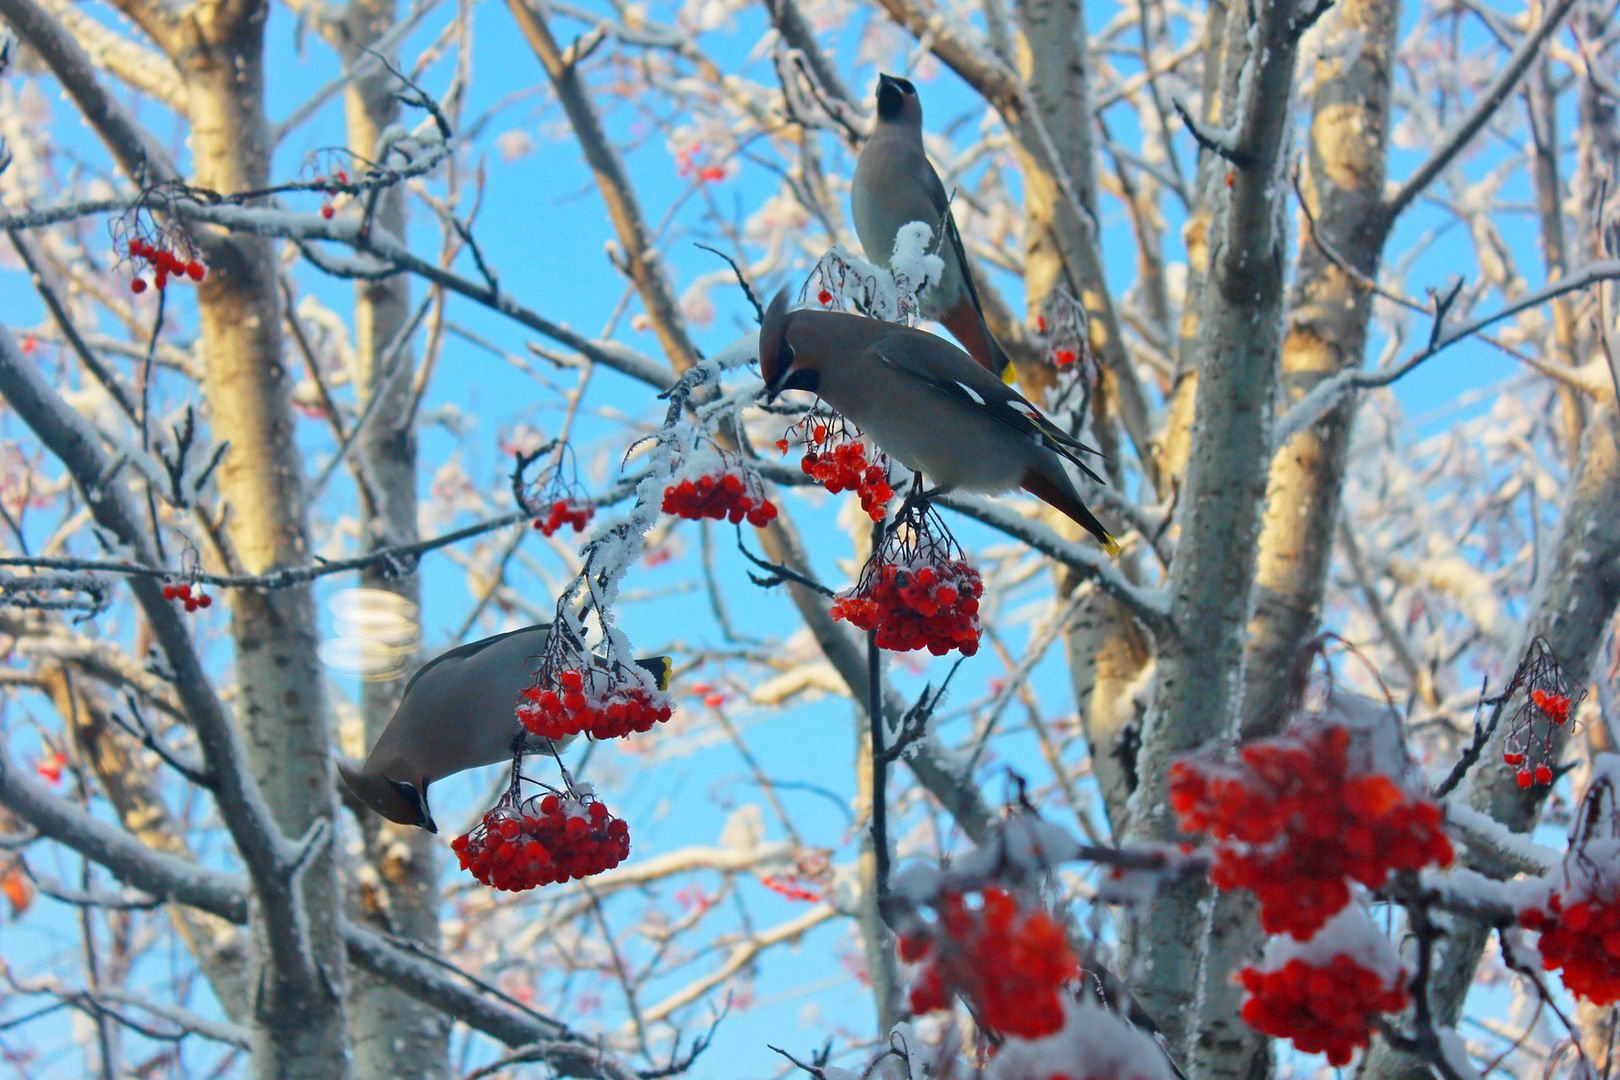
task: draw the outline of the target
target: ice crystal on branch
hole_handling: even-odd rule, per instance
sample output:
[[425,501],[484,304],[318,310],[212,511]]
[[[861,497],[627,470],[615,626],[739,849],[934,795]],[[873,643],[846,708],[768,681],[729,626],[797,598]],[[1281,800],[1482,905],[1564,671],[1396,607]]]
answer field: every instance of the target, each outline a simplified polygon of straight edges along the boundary
[[815,265],[799,294],[801,305],[813,297],[821,307],[842,310],[849,308],[870,317],[914,326],[923,314],[919,297],[943,276],[944,263],[936,253],[938,244],[930,227],[924,222],[911,222],[898,230],[889,268],[880,267],[856,257],[836,246],[827,251]]
[[938,656],[954,649],[969,657],[977,651],[980,636],[979,599],[984,589],[979,572],[968,562],[948,529],[935,512],[909,502],[887,531],[883,541],[867,561],[855,586],[835,599],[829,614],[875,634],[878,647],[892,651],[926,649]]
[[1235,762],[1200,756],[1178,761],[1171,769],[1170,802],[1183,831],[1208,833],[1218,840],[1211,880],[1222,890],[1243,888],[1254,892],[1261,904],[1260,919],[1265,931],[1307,938],[1351,901],[1350,883],[1380,888],[1392,872],[1451,864],[1453,849],[1442,829],[1440,808],[1429,798],[1407,794],[1388,776],[1370,769],[1368,755],[1352,755],[1352,731],[1340,725],[1324,725],[1249,743]]
[[1544,639],[1537,636],[1516,670],[1504,694],[1508,709],[1508,731],[1504,742],[1503,762],[1515,770],[1515,779],[1521,788],[1550,784],[1553,780],[1559,745],[1572,733],[1571,720],[1586,692],[1583,687],[1572,688],[1557,659]]

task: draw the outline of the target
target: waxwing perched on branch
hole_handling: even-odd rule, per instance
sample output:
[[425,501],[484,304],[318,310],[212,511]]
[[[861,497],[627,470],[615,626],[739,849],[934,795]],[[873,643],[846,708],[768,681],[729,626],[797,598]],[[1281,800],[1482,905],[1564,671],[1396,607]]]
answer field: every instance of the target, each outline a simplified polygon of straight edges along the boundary
[[1063,432],[1031,403],[952,344],[933,334],[886,321],[828,311],[790,310],[786,289],[775,296],[761,324],[759,346],[768,402],[787,389],[813,392],[905,467],[926,475],[941,491],[955,489],[998,494],[1021,486],[1087,529],[1113,556],[1120,547],[1086,506],[1063,467],[1066,460],[1101,484],[1102,480],[1078,456],[1096,452]]
[[[424,665],[407,684],[398,708],[359,769],[341,758],[337,762],[342,782],[358,801],[393,822],[438,831],[427,801],[427,789],[433,782],[465,770],[510,759],[526,733],[516,718],[515,707],[522,691],[532,683],[534,664],[545,651],[550,624],[536,624],[452,648]],[[659,657],[635,661],[653,674],[660,689],[667,687],[671,660]],[[544,744],[529,740],[525,749],[538,751]]]
[[882,74],[877,89],[878,120],[874,132],[860,151],[851,189],[852,207],[856,230],[868,261],[889,267],[898,231],[910,222],[926,222],[941,239],[938,251],[945,265],[941,281],[931,284],[920,298],[923,314],[944,324],[974,359],[1009,384],[1014,376],[1011,361],[989,331],[945,188],[926,156],[922,141],[922,110],[915,87],[907,79]]

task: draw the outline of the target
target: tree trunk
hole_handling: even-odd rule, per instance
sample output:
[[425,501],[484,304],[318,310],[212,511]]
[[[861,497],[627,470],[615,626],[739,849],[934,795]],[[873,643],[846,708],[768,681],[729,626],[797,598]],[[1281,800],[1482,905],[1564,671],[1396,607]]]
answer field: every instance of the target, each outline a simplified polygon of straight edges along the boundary
[[[1398,0],[1343,0],[1327,17],[1321,56],[1316,62],[1309,144],[1301,186],[1311,218],[1302,227],[1282,358],[1282,407],[1292,404],[1328,377],[1363,361],[1372,296],[1365,283],[1376,278],[1386,232],[1381,204],[1386,168],[1391,86],[1399,9]],[[1290,439],[1272,458],[1255,581],[1255,609],[1249,625],[1240,737],[1250,740],[1276,733],[1288,719],[1288,689],[1277,673],[1287,671],[1318,627],[1343,487],[1356,400],[1352,395],[1319,422]],[[1251,1076],[1267,1042],[1240,1020],[1238,1010],[1243,991],[1231,981],[1237,967],[1257,960],[1262,941],[1251,893],[1218,893],[1206,933],[1200,996],[1201,1008],[1190,1066],[1197,1076]],[[1360,48],[1347,54],[1331,47],[1335,41],[1359,41]],[[1352,268],[1338,266],[1323,248]]]
[[[418,541],[417,456],[413,403],[413,351],[402,336],[411,318],[408,276],[357,283],[354,308],[356,417],[369,417],[355,440],[355,463],[361,480],[362,545],[366,551]],[[440,942],[435,837],[365,812],[359,817],[368,869],[358,891],[356,917],[378,929],[437,949]],[[359,1080],[435,1080],[448,1074],[449,1023],[443,1013],[368,973],[355,973],[350,1001],[350,1030]],[[395,77],[379,67],[349,84],[344,97],[349,149],[360,160],[375,160],[379,136],[399,115]],[[350,66],[365,59],[363,50],[395,24],[394,0],[353,0],[329,34]],[[364,682],[361,710],[366,748],[374,743],[396,710],[406,678]],[[417,573],[392,576],[384,566],[363,570],[360,585],[398,595],[413,613],[420,609],[420,583]],[[404,191],[394,186],[381,194],[376,205],[376,224],[385,234],[406,236]],[[418,666],[420,658],[414,651],[404,662],[407,672]]]
[[[250,573],[308,563],[302,461],[294,436],[273,251],[269,240],[245,234],[211,233],[200,238],[211,270],[198,287],[208,411],[214,431],[232,442],[218,473],[229,543],[241,568]],[[302,586],[270,592],[231,592],[238,695],[236,711],[252,773],[282,832],[292,839],[334,814],[334,782],[311,590]],[[268,132],[263,103],[263,6],[209,8],[179,61],[186,79],[197,184],[223,193],[255,188],[268,184]],[[310,944],[321,978],[313,985],[262,966],[256,972],[252,1024],[255,1068],[262,1077],[323,1079],[347,1074],[344,999],[345,968],[334,866],[329,847],[305,870],[302,881]],[[261,942],[252,952],[261,965],[267,953]]]
[[[1137,771],[1139,783],[1129,805],[1131,842],[1164,842],[1180,838],[1167,801],[1171,762],[1201,745],[1236,735],[1242,690],[1244,628],[1250,615],[1276,374],[1282,338],[1285,168],[1290,112],[1276,104],[1290,101],[1297,37],[1293,28],[1296,4],[1271,2],[1252,9],[1257,25],[1231,30],[1222,87],[1233,161],[1227,162],[1229,184],[1217,185],[1211,228],[1209,278],[1203,289],[1198,338],[1200,350],[1189,468],[1181,499],[1183,521],[1171,578],[1173,633],[1160,642],[1152,705],[1147,715]],[[1144,922],[1126,943],[1139,999],[1163,1030],[1173,1056],[1184,1059],[1194,1018],[1198,963],[1211,890],[1188,880],[1158,894]]]

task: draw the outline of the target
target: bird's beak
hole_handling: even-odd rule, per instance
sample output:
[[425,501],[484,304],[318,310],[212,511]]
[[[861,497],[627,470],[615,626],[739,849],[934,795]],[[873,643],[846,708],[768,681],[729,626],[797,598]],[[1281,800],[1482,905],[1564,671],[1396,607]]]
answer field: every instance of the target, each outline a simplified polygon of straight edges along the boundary
[[880,85],[892,85],[896,83],[896,77],[886,73],[880,73],[879,77],[880,81]]
[[421,816],[417,824],[432,834],[437,834],[438,830],[436,823],[424,802]]

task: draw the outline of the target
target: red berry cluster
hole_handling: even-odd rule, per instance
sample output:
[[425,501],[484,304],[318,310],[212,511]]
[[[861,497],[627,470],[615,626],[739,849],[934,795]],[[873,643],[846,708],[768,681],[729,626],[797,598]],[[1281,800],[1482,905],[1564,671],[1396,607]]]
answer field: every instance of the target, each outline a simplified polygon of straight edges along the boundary
[[[206,275],[206,267],[199,259],[182,260],[174,251],[148,242],[138,236],[128,242],[129,255],[146,263],[154,268],[154,284],[159,291],[165,290],[171,276],[178,281],[188,278],[194,282],[200,282]],[[136,294],[144,293],[148,285],[144,278],[137,276],[131,281],[130,290]]]
[[829,611],[833,618],[849,622],[862,630],[875,631],[877,646],[892,651],[908,651],[925,648],[934,655],[942,655],[955,648],[965,656],[975,655],[980,639],[979,599],[983,591],[982,579],[975,568],[961,559],[933,561],[923,557],[906,563],[874,562],[853,590],[836,598]]
[[1515,781],[1520,788],[1550,785],[1554,780],[1559,750],[1567,736],[1578,705],[1585,694],[1584,688],[1572,688],[1556,657],[1544,639],[1538,637],[1532,641],[1508,685],[1506,696],[1515,700],[1507,720],[1503,762],[1514,770]]
[[1568,695],[1548,692],[1537,689],[1531,691],[1531,698],[1536,707],[1552,722],[1559,725],[1567,724],[1571,702]]
[[[888,482],[886,460],[881,454],[868,460],[864,441],[851,433],[843,422],[831,427],[819,419],[807,426],[804,435],[807,448],[801,462],[801,470],[834,495],[851,490],[858,494],[863,509],[873,521],[882,521],[886,515],[886,508],[895,493]],[[788,437],[777,441],[777,448],[785,454],[791,445]]]
[[746,519],[751,525],[762,527],[778,516],[777,507],[762,493],[757,479],[728,470],[716,475],[702,475],[695,481],[688,479],[666,487],[662,505],[662,511],[693,520],[708,518],[739,523]]
[[165,600],[178,600],[183,602],[185,611],[189,613],[210,607],[213,598],[199,587],[194,591],[190,583],[170,583],[163,586],[162,594]]
[[521,891],[543,885],[588,877],[619,865],[629,854],[629,826],[592,798],[561,797],[549,794],[517,806],[505,800],[485,814],[480,824],[451,843],[462,867],[480,882],[500,890]]
[[568,499],[557,499],[552,503],[547,517],[543,519],[535,518],[533,527],[548,537],[552,536],[565,524],[571,524],[575,533],[582,532],[594,514],[594,504],[582,500]]
[[948,1008],[952,992],[965,998],[982,1024],[998,1033],[1036,1039],[1062,1029],[1064,1019],[1062,987],[1079,977],[1080,966],[1061,926],[1042,910],[1025,910],[1011,894],[997,887],[981,891],[982,906],[970,908],[963,893],[948,891],[941,897],[938,927],[910,932],[899,938],[899,957],[910,963],[926,962],[910,992],[911,1009],[918,1014]]
[[1519,922],[1527,928],[1540,932],[1539,946],[1543,967],[1550,971],[1562,969],[1564,986],[1574,995],[1601,1007],[1620,1001],[1620,895],[1610,888],[1602,896],[1591,896],[1569,903],[1556,891],[1551,892],[1543,908],[1532,908],[1520,913]]
[[1300,957],[1273,971],[1244,968],[1238,975],[1249,995],[1242,1007],[1242,1018],[1254,1029],[1270,1036],[1289,1038],[1301,1052],[1325,1054],[1332,1065],[1341,1067],[1350,1061],[1356,1048],[1368,1045],[1375,1014],[1401,1011],[1410,1003],[1403,970],[1391,986],[1383,975],[1364,967],[1343,953],[1335,955],[1325,966],[1312,965]]
[[761,885],[789,900],[801,902],[819,902],[825,895],[823,889],[810,887],[816,883],[802,884],[808,880],[797,873],[783,877],[762,874],[759,879]]
[[583,733],[595,739],[617,738],[649,730],[657,723],[669,720],[674,707],[666,692],[649,689],[631,676],[617,676],[601,668],[569,668],[558,671],[548,685],[529,687],[522,691],[523,701],[518,704],[515,714],[524,727],[539,738],[559,739]]
[[[1555,775],[1547,760],[1531,764],[1527,763],[1527,752],[1525,748],[1513,749],[1512,744],[1518,740],[1510,740],[1510,748],[1504,751],[1503,758],[1505,764],[1516,767],[1515,779],[1520,788],[1528,788],[1534,785],[1550,785]],[[1550,693],[1541,689],[1533,689],[1529,696],[1536,711],[1548,722],[1561,727],[1568,723],[1572,701],[1568,694]]]
[[1170,801],[1183,831],[1208,833],[1220,840],[1210,877],[1221,889],[1247,888],[1259,898],[1261,926],[1269,933],[1288,933],[1304,941],[1350,901],[1349,880],[1378,889],[1392,871],[1414,870],[1430,864],[1449,865],[1454,853],[1442,829],[1439,806],[1425,798],[1410,798],[1387,777],[1374,773],[1350,775],[1347,760],[1350,732],[1341,726],[1326,726],[1313,731],[1254,742],[1245,747],[1238,764],[1183,760],[1171,766]]
[[[323,203],[320,212],[323,219],[330,220],[335,216],[335,208],[330,195]],[[347,185],[349,181],[347,173],[343,170],[336,170],[333,175],[333,185]],[[326,185],[328,180],[323,176],[316,176],[314,183],[318,185]]]

